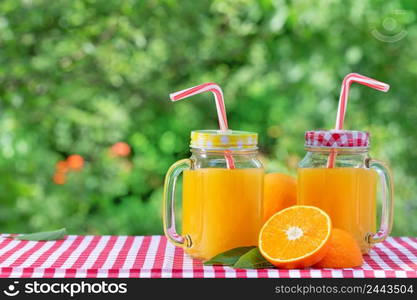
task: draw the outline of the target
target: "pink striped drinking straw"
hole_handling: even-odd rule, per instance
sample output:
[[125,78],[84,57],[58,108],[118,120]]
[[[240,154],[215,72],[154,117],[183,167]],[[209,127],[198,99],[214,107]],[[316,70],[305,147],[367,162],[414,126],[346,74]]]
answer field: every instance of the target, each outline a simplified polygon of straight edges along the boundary
[[[186,89],[176,92],[169,94],[171,101],[176,101],[193,96],[194,95],[209,91],[213,93],[215,100],[218,118],[220,130],[223,131],[228,131],[228,126],[223,94],[222,90],[218,84],[214,83],[206,83]],[[225,157],[228,169],[234,169],[235,167],[233,158],[229,150],[225,150]]]
[[[343,128],[346,111],[350,86],[354,82],[367,86],[380,91],[387,92],[389,89],[391,87],[387,84],[368,77],[362,75],[357,73],[350,73],[344,77],[342,84],[339,100],[338,110],[336,119],[335,130],[342,130]],[[328,168],[333,168],[335,164],[335,160],[337,155],[336,151],[332,151],[329,157],[327,165]]]

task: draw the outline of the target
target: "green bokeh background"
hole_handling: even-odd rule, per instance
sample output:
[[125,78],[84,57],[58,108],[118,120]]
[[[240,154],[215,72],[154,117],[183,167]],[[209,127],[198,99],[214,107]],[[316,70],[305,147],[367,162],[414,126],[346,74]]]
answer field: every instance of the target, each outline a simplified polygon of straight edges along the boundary
[[[190,130],[217,128],[214,102],[209,94],[196,96],[192,100],[172,104],[168,98],[168,93],[213,80],[224,88],[230,128],[260,132],[261,152],[268,170],[294,174],[297,163],[304,156],[303,133],[308,129],[333,127],[341,81],[346,74],[353,71],[390,83],[392,89],[386,94],[356,85],[352,87],[345,128],[371,131],[372,137],[372,156],[389,162],[395,175],[396,193],[394,235],[417,236],[417,38],[417,1],[337,0],[332,1],[234,0],[221,1],[45,0],[1,0],[0,5],[0,227],[2,232],[28,232],[67,227],[72,234],[160,234],[162,230],[160,209],[164,174],[172,163],[189,155],[188,146]],[[66,185],[56,185],[52,180],[56,163],[75,152],[87,159],[84,170],[70,173]],[[128,158],[113,158],[108,155],[109,147],[117,141],[126,141],[133,149]]]

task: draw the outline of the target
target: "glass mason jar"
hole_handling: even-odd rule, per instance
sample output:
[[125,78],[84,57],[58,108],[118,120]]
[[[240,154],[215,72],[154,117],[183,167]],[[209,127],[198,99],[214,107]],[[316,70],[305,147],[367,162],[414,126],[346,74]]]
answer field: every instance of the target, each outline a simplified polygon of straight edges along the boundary
[[[193,257],[205,260],[209,259],[218,254],[233,248],[245,246],[256,246],[261,225],[263,210],[262,206],[264,169],[257,157],[257,133],[233,131],[199,130],[191,132],[191,157],[177,162],[170,167],[165,178],[163,209],[164,232],[168,239],[177,246],[181,247]],[[175,225],[175,187],[177,178],[183,171],[182,204],[182,235],[178,234]]]
[[[369,146],[369,133],[358,131],[333,131],[308,131],[305,136],[306,140],[305,147],[308,153],[299,164],[298,173],[298,204],[316,206],[327,212],[331,218],[334,228],[339,228],[350,232],[357,241],[363,253],[367,253],[374,243],[383,241],[391,231],[393,219],[393,183],[389,169],[383,162],[372,159],[368,154]],[[376,197],[378,176],[382,192],[382,211],[380,228],[376,232]]]

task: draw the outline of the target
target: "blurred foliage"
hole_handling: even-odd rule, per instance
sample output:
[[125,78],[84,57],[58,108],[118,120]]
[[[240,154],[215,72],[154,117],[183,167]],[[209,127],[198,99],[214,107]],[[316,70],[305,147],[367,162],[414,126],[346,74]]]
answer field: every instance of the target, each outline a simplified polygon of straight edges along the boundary
[[[0,0],[0,227],[3,232],[29,232],[67,227],[73,234],[160,234],[162,230],[160,212],[163,179],[167,168],[174,162],[189,155],[188,146],[190,130],[217,128],[215,108],[210,95],[195,96],[193,100],[171,104],[167,93],[209,81],[218,82],[224,88],[230,128],[259,132],[262,154],[268,171],[295,173],[296,164],[304,154],[303,134],[306,129],[331,128],[334,123],[341,81],[345,74],[355,71],[390,83],[392,88],[387,95],[358,85],[352,88],[345,128],[367,130],[372,133],[372,156],[390,162],[395,175],[396,187],[395,235],[417,235],[417,96],[417,25],[416,21],[417,1],[396,0],[310,1],[258,0],[197,1],[95,0]],[[64,186],[52,182],[56,163],[74,152],[83,156],[86,164],[81,171],[71,172]],[[118,141],[126,141],[133,149],[128,157],[111,157],[108,148]]]

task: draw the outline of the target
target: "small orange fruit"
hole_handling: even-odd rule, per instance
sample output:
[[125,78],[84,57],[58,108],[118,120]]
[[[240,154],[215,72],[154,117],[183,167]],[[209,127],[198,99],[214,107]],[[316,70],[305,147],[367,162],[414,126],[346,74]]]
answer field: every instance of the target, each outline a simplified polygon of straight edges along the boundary
[[259,235],[259,249],[261,253],[269,262],[277,267],[286,268],[303,268],[311,266],[320,261],[326,255],[328,248],[332,226],[330,217],[323,211],[317,207],[296,205],[282,210],[272,216],[263,226]]
[[66,161],[61,160],[56,163],[56,171],[61,173],[65,173],[68,171],[69,165],[68,167],[68,162]]
[[110,150],[112,155],[117,156],[127,156],[129,155],[131,151],[130,147],[127,143],[123,142],[118,142],[111,146]]
[[82,156],[77,154],[73,154],[73,155],[68,156],[67,161],[69,168],[75,170],[80,170],[82,169],[84,164],[84,160]]
[[272,215],[279,211],[283,209],[291,206],[296,205],[297,200],[296,179],[293,177],[285,174],[279,173],[270,173],[265,175],[264,180],[264,198],[263,202],[264,210],[264,222],[268,220]]
[[53,177],[53,179],[54,183],[58,185],[62,185],[65,184],[66,180],[66,177],[64,173],[60,172],[56,172]]
[[363,259],[361,251],[359,246],[356,241],[351,234],[344,230],[335,228],[332,231],[329,244],[329,249],[327,253],[324,258],[314,265],[314,267],[321,268],[351,268],[359,266],[363,264]]

